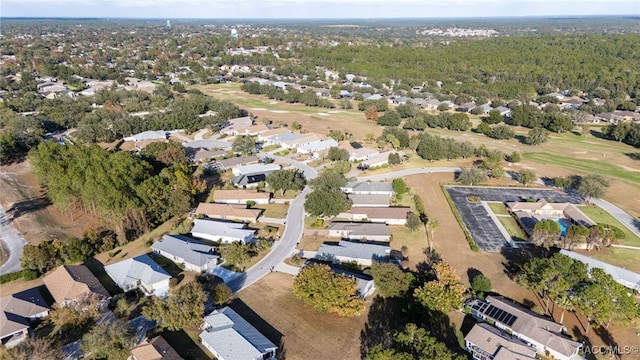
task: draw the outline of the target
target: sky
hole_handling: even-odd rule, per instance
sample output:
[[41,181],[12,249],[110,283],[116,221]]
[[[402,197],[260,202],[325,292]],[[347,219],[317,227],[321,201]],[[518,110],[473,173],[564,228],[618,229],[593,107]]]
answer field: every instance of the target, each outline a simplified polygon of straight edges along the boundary
[[279,19],[292,18],[306,19],[315,18],[330,19],[351,18],[408,18],[473,17],[553,16],[600,15],[640,15],[640,0],[613,0],[609,1],[595,0],[0,0],[0,17],[37,17],[158,18],[165,19],[189,18],[212,19],[261,19],[272,18]]

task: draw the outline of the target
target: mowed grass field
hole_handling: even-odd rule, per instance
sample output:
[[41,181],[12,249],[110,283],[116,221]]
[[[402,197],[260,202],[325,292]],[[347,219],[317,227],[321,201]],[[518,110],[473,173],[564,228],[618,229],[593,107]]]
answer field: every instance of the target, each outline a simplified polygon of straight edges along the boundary
[[[587,206],[583,206],[579,208],[582,211],[590,218],[597,223],[602,224],[606,224],[614,226],[618,228],[624,232],[625,238],[618,241],[622,245],[633,246],[640,247],[640,238],[637,236],[615,218],[606,211],[595,205],[589,205]],[[636,254],[638,260],[640,257],[640,249]]]

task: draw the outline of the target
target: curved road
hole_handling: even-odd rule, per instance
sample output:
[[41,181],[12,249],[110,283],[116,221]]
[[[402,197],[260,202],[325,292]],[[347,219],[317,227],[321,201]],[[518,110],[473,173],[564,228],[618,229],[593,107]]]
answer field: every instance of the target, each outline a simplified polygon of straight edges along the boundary
[[[243,290],[259,280],[266,275],[286,258],[290,257],[292,252],[295,248],[303,233],[304,225],[304,204],[306,195],[310,192],[310,188],[306,187],[295,199],[291,201],[289,209],[287,213],[285,231],[279,241],[275,242],[270,252],[260,261],[255,265],[248,269],[240,276],[231,281],[228,285],[234,293]],[[303,171],[307,179],[312,179],[317,176],[317,172],[312,168],[303,163],[284,157],[275,156],[276,161],[287,163]]]
[[21,270],[20,260],[22,255],[23,246],[27,243],[18,231],[13,226],[9,224],[9,220],[7,215],[4,210],[0,206],[0,241],[2,241],[6,250],[8,251],[9,255],[7,262],[0,266],[0,275],[18,271]]

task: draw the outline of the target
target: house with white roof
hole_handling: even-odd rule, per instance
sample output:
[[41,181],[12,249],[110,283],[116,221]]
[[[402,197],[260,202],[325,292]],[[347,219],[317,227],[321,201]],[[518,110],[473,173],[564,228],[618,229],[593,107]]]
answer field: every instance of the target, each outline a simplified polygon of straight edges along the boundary
[[146,131],[127,137],[123,138],[124,141],[132,141],[137,142],[149,140],[166,140],[168,137],[167,132],[163,130],[154,131]]
[[326,244],[321,245],[315,255],[316,259],[324,261],[330,261],[338,263],[347,263],[356,262],[358,265],[369,266],[375,261],[386,261],[390,255],[391,249],[389,245],[381,245],[358,242],[340,241],[338,245]]
[[289,131],[288,131],[287,132],[283,132],[268,136],[264,136],[262,142],[263,140],[263,146],[276,145],[281,145],[285,142],[293,141],[302,137]]
[[361,167],[366,168],[373,168],[383,166],[388,164],[389,155],[397,153],[401,159],[404,155],[404,153],[400,151],[388,151],[376,154],[370,156],[365,160],[361,163]]
[[314,143],[320,142],[321,140],[318,136],[314,135],[310,135],[306,136],[300,137],[290,140],[280,142],[283,148],[292,149],[298,148],[298,147],[311,144]]
[[150,256],[145,254],[109,265],[104,267],[106,272],[116,285],[126,292],[137,288],[144,292],[147,296],[151,295],[162,296],[166,295],[169,289],[169,283],[171,276],[154,261]]
[[214,247],[205,244],[189,237],[181,235],[164,235],[162,239],[152,244],[151,248],[154,253],[161,255],[177,264],[182,265],[188,271],[192,271],[201,272],[214,267],[218,264],[219,256],[214,254]]
[[278,347],[269,340],[253,326],[233,310],[229,306],[221,309],[215,310],[204,318],[204,322],[201,327],[204,331],[200,333],[199,337],[203,346],[213,353],[218,360],[275,360]]
[[329,226],[328,231],[329,229],[328,237],[337,237],[345,239],[378,242],[391,242],[391,233],[388,226],[382,223],[360,222],[332,222]]
[[352,204],[352,207],[381,207],[385,208],[389,206],[390,196],[383,194],[373,194],[369,195],[361,194],[349,194],[348,197]]
[[357,285],[356,289],[359,296],[364,299],[371,295],[375,290],[375,284],[373,278],[369,276],[357,273],[351,272],[331,265],[332,272],[349,277],[353,278],[357,281]]
[[249,243],[254,241],[255,230],[249,229],[246,228],[246,224],[242,223],[200,219],[194,219],[194,225],[191,231],[192,236],[203,239],[228,244],[228,243],[239,242],[244,244]]
[[248,116],[245,117],[230,119],[225,122],[224,127],[220,131],[222,134],[234,136],[239,134],[239,132],[249,128],[253,125],[253,120]]
[[371,156],[379,154],[379,151],[377,150],[372,149],[364,147],[354,148],[350,146],[349,147],[345,149],[349,152],[349,161],[362,161],[366,160]]
[[297,149],[297,153],[308,154],[312,153],[317,154],[321,152],[328,151],[332,147],[337,147],[339,143],[332,139],[327,139],[329,140],[324,140],[317,142],[312,143],[303,145],[300,145]]
[[257,173],[266,173],[282,169],[281,168],[281,165],[273,163],[269,164],[260,163],[258,164],[254,164],[244,165],[238,166],[232,169],[232,173],[236,176]]
[[391,182],[348,182],[345,186],[340,188],[340,190],[347,194],[366,195],[386,195],[390,197],[394,194],[393,188]]

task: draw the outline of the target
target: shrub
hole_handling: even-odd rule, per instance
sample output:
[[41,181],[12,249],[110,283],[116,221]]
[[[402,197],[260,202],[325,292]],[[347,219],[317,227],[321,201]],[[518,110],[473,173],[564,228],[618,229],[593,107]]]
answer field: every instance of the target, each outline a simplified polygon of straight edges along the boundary
[[27,281],[34,280],[38,278],[40,274],[35,270],[31,269],[24,269],[22,272],[22,276],[25,281]]

